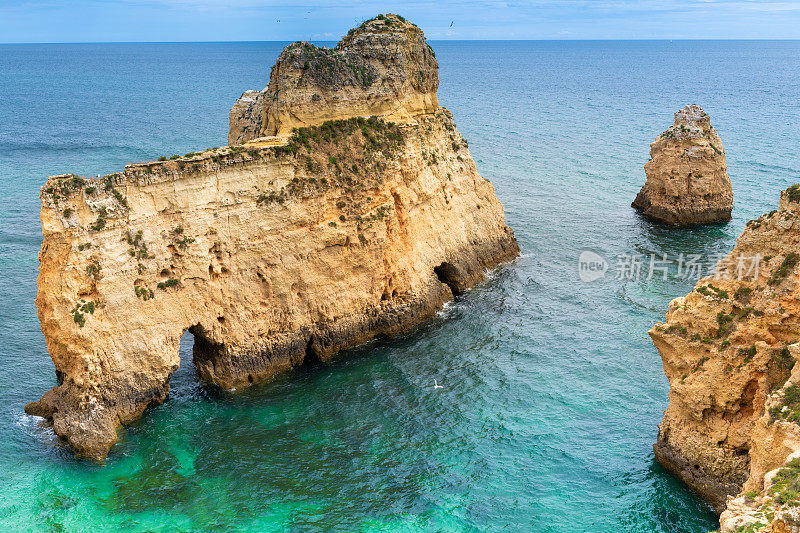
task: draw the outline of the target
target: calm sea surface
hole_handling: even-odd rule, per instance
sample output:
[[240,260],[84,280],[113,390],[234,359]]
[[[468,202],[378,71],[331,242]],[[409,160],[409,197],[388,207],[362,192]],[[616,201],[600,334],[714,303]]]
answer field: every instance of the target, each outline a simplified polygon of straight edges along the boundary
[[[730,249],[746,221],[776,206],[779,191],[800,179],[800,42],[433,42],[440,64],[440,103],[452,110],[483,175],[493,181],[524,254],[450,306],[437,319],[401,339],[377,342],[349,353],[333,366],[301,370],[254,389],[230,395],[201,385],[193,373],[190,334],[182,340],[182,366],[173,377],[170,398],[123,432],[105,467],[78,460],[22,408],[57,383],[34,309],[40,233],[38,191],[47,175],[68,172],[90,175],[119,171],[125,163],[226,144],[228,110],[244,89],[263,88],[283,43],[0,45],[0,530],[273,531],[341,530],[346,531],[705,531],[717,527],[713,514],[654,462],[651,448],[669,391],[660,360],[645,331],[663,317],[668,301],[691,290],[691,279],[617,279],[622,254],[704,254],[705,258]],[[670,230],[639,219],[629,205],[643,182],[650,141],[672,123],[674,111],[688,102],[703,105],[724,141],[736,198],[731,223],[699,229]],[[577,257],[586,248],[604,256],[611,266],[605,278],[588,284],[578,280]],[[434,391],[433,378],[446,387]]]

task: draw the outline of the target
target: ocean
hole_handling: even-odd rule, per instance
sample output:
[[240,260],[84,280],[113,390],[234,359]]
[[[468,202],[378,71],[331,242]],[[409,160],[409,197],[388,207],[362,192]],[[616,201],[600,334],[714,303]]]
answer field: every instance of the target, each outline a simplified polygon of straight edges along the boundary
[[[696,254],[708,263],[731,248],[748,220],[776,207],[779,191],[800,180],[800,41],[612,41],[452,42],[432,42],[440,65],[439,103],[452,111],[483,176],[493,181],[523,255],[491,273],[486,282],[450,303],[437,318],[401,338],[377,341],[342,355],[333,365],[302,369],[257,387],[231,394],[201,385],[193,370],[190,334],[182,338],[181,359],[168,400],[125,429],[104,466],[79,460],[23,408],[57,383],[34,308],[40,234],[38,192],[48,175],[72,172],[88,176],[120,171],[124,164],[226,144],[228,111],[243,90],[263,88],[283,43],[0,45],[0,472],[0,531],[315,531],[369,531],[704,532],[718,527],[714,514],[654,461],[652,449],[669,388],[647,330],[663,318],[669,301],[690,291],[696,280],[651,269],[651,256],[670,259]],[[688,102],[704,106],[723,141],[735,195],[732,221],[702,228],[672,229],[641,219],[629,205],[643,183],[650,142],[673,122],[673,113]],[[582,282],[577,259],[584,250],[601,256],[609,266],[603,278]],[[631,258],[641,258],[641,271],[628,268]]]

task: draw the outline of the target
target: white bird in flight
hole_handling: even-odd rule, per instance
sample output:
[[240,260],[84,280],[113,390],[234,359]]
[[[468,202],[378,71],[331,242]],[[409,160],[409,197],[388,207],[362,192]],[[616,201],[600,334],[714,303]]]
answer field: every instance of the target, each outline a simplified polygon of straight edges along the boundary
[[443,386],[439,385],[436,379],[434,379],[434,389],[440,388],[444,388]]

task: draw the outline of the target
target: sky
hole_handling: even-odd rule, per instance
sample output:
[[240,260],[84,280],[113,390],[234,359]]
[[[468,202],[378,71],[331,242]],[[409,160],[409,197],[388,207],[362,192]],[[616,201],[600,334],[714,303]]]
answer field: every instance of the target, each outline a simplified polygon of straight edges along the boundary
[[498,1],[414,0],[403,2],[371,2],[360,0],[291,2],[279,0],[0,0],[0,42],[258,41],[337,40],[360,21],[384,12],[398,13],[419,25],[430,40],[456,39],[800,39],[800,0],[562,0]]

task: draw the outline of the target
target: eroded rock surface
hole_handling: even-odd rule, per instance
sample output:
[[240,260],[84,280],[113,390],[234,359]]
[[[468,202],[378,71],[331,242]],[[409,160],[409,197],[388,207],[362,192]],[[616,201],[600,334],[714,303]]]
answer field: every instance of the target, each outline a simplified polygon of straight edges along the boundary
[[268,87],[262,91],[246,91],[231,111],[228,144],[233,145],[259,137],[289,134],[292,128],[319,124],[324,121],[357,116],[381,116],[389,120],[407,122],[422,114],[435,112],[437,108],[438,66],[433,50],[426,42],[421,29],[398,15],[388,14],[366,21],[351,31],[332,49],[322,48],[307,42],[297,42],[285,48],[271,71]]
[[735,495],[738,508],[746,494],[765,490],[764,474],[783,465],[789,455],[800,448],[800,391],[793,387],[800,379],[800,367],[794,364],[800,356],[800,308],[798,304],[800,249],[800,188],[795,186],[782,193],[778,210],[749,222],[732,252],[717,265],[717,275],[701,279],[693,292],[670,303],[666,324],[656,324],[649,333],[662,358],[664,370],[670,383],[669,401],[654,448],[656,459],[712,504],[718,513],[724,510]]
[[727,174],[726,158],[721,139],[711,124],[709,115],[698,105],[688,105],[675,113],[675,123],[660,135],[651,145],[651,158],[645,165],[646,182],[632,204],[647,217],[673,225],[704,224],[730,220],[733,202],[733,195],[731,181]]
[[[427,106],[435,100],[435,91],[412,119],[399,123],[360,114],[375,110],[361,99],[366,88],[352,88],[350,109],[334,87],[330,95],[314,84],[324,103],[337,111],[317,117],[308,83],[295,88],[294,81],[282,86],[279,102],[307,102],[310,106],[270,115],[278,133],[285,131],[284,116],[300,116],[291,125],[319,124],[298,129],[290,136],[263,138],[243,145],[208,150],[169,160],[127,166],[123,172],[92,180],[70,175],[50,177],[41,192],[43,239],[36,305],[47,345],[60,384],[26,407],[28,413],[45,417],[80,455],[102,459],[117,439],[117,428],[168,396],[170,375],[179,367],[179,339],[187,329],[195,335],[194,361],[200,378],[226,388],[244,387],[311,360],[329,361],[337,352],[375,337],[406,331],[436,313],[448,299],[484,279],[484,271],[518,255],[518,246],[490,182],[480,176],[448,110]],[[359,40],[392,39],[396,29],[380,29],[374,20],[343,41],[349,49]],[[419,29],[404,22],[401,32],[421,48],[422,59],[436,66]],[[377,78],[375,102],[389,102],[396,93],[383,89],[417,82],[391,78],[384,84]],[[285,49],[273,73],[282,73],[286,65],[305,65],[291,58],[297,44]],[[398,50],[386,48],[384,76],[400,76],[404,72],[392,70]],[[309,55],[307,72],[318,72],[329,57]],[[435,88],[426,77],[425,92]],[[256,103],[260,94],[246,93]],[[368,59],[373,67],[380,55]]]

